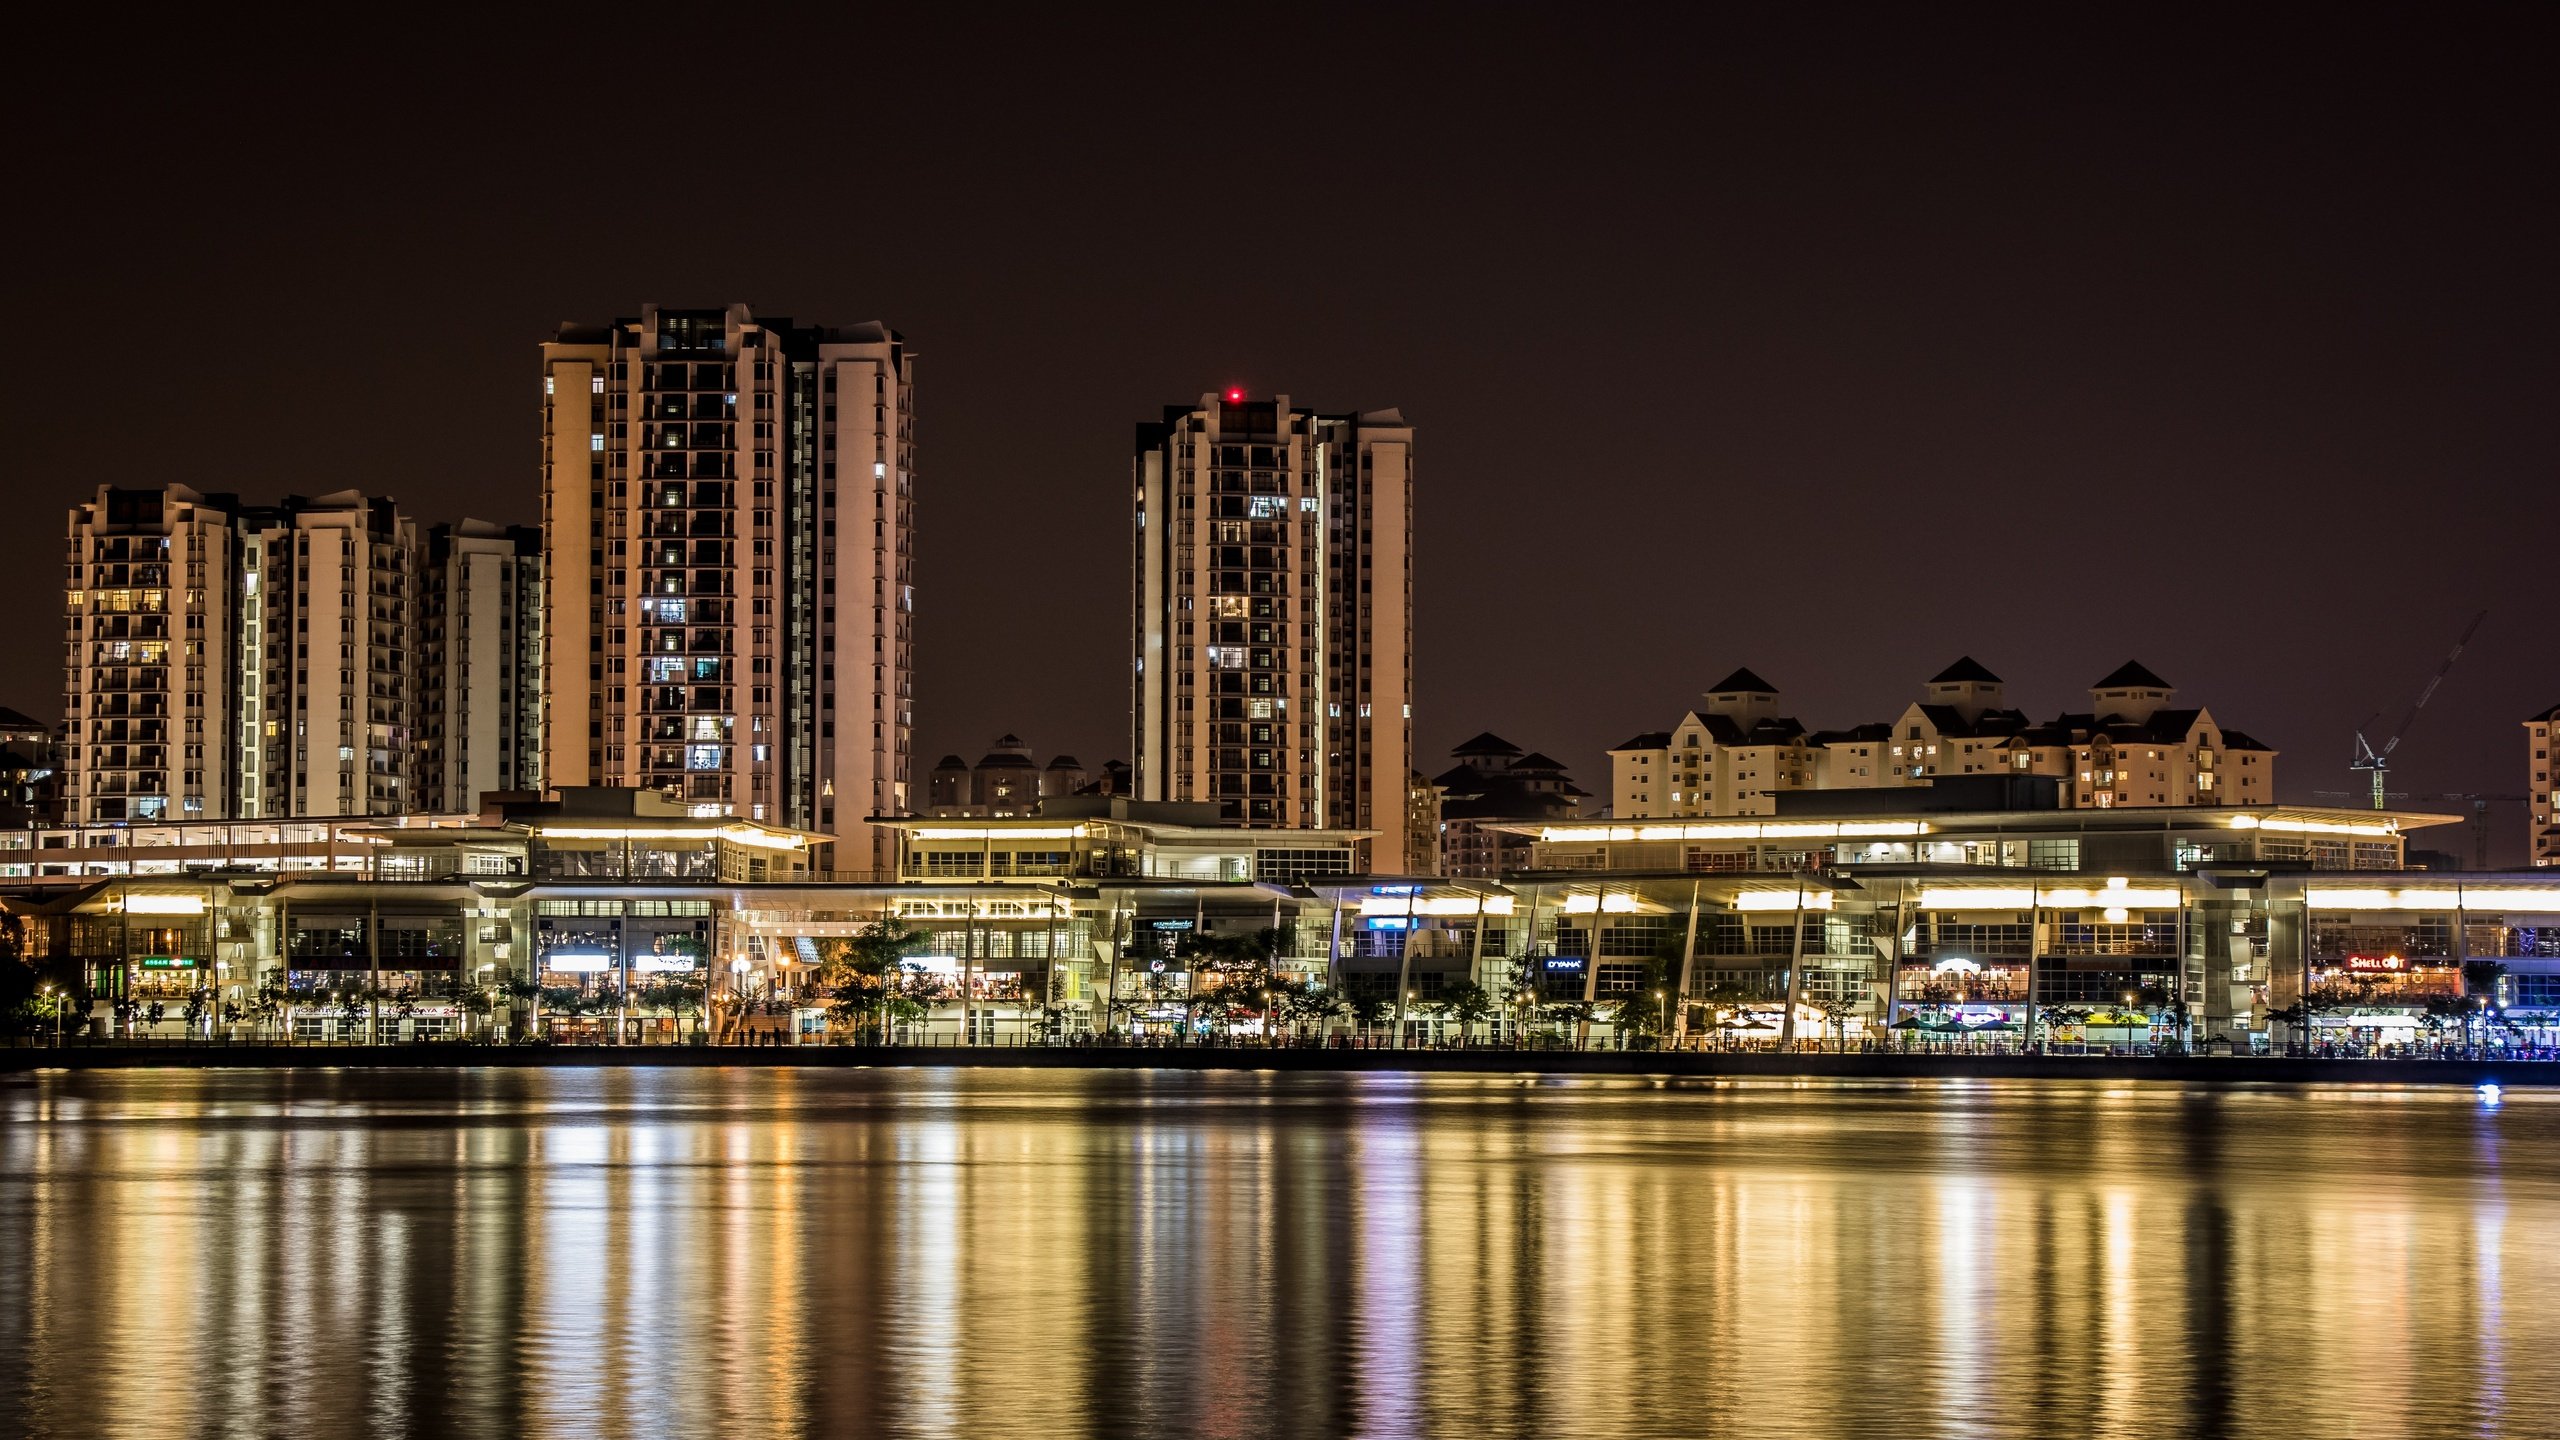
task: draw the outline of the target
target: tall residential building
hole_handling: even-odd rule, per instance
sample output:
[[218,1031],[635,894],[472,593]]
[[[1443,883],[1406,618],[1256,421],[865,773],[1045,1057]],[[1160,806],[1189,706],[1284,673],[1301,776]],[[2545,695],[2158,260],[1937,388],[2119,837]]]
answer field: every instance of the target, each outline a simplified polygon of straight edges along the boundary
[[2242,732],[2223,726],[2206,710],[2169,707],[2174,688],[2137,662],[2129,662],[2090,687],[2091,708],[2038,723],[2004,704],[2004,682],[1969,656],[1931,678],[1918,699],[1893,720],[1816,733],[1779,712],[1778,690],[1746,668],[1725,678],[1671,730],[1641,734],[1612,749],[1612,816],[1618,819],[1774,815],[1780,792],[1926,785],[1945,775],[2034,775],[2055,778],[2065,806],[2093,808],[2272,804],[2275,752]]
[[99,488],[95,499],[72,507],[69,518],[63,752],[66,814],[73,820],[220,818],[238,814],[241,734],[236,721],[245,701],[239,646],[242,585],[235,496],[208,496],[174,484],[163,489]]
[[[539,684],[523,658],[485,670],[474,653],[443,644],[455,599],[420,526],[390,500],[347,491],[259,506],[174,485],[155,490],[104,488],[70,511],[63,810],[79,822],[356,816],[477,807],[438,767],[448,722],[424,700],[468,688],[475,710],[497,716],[522,708]],[[516,571],[505,607],[538,609],[539,568]],[[503,543],[522,553],[535,548],[527,531]],[[460,532],[510,534],[467,521]]]
[[243,689],[238,817],[400,814],[417,809],[411,767],[420,656],[415,648],[421,539],[418,525],[387,498],[369,498],[353,490],[238,511],[241,575],[242,675],[259,677],[253,690]]
[[1134,466],[1134,768],[1140,801],[1214,801],[1225,818],[1254,826],[1375,830],[1365,862],[1371,873],[1398,874],[1412,867],[1411,624],[1412,428],[1396,410],[1327,415],[1295,408],[1287,395],[1257,401],[1231,389],[1137,426]]
[[805,326],[735,305],[706,311],[645,306],[638,317],[564,328],[543,349],[543,484],[546,557],[544,776],[552,786],[632,786],[676,795],[694,815],[731,815],[835,835],[837,869],[887,871],[895,865],[894,836],[865,822],[910,810],[913,358],[899,334],[876,322],[845,328]]
[[2528,825],[2528,855],[2534,866],[2560,866],[2560,759],[2555,759],[2555,751],[2560,749],[2560,704],[2526,719],[2529,789],[2526,806]]
[[467,520],[429,529],[420,573],[418,644],[423,669],[415,723],[417,808],[444,813],[475,813],[488,792],[541,790],[542,563],[540,530]]

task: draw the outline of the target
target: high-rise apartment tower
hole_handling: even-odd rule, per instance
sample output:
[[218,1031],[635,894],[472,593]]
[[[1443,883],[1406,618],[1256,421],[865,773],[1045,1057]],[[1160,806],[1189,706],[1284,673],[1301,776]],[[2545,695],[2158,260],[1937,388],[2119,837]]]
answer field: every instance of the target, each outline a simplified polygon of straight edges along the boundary
[[521,648],[521,618],[541,606],[536,537],[470,520],[426,533],[391,500],[351,490],[259,506],[174,485],[156,489],[105,488],[70,511],[66,622],[64,796],[67,818],[85,821],[326,817],[476,810],[482,791],[539,786],[538,759],[519,716],[538,681]]
[[650,787],[679,797],[698,815],[736,815],[835,835],[837,870],[890,870],[894,837],[864,822],[909,810],[912,580],[913,354],[887,326],[807,327],[735,306],[704,310],[644,307],[637,318],[565,327],[543,349],[543,493],[547,559],[545,766],[549,784]]
[[1410,576],[1413,431],[1396,410],[1327,415],[1295,408],[1287,395],[1258,401],[1231,389],[1137,427],[1134,467],[1134,757],[1138,799],[1216,802],[1229,819],[1257,826],[1374,829],[1366,864],[1373,874],[1408,870],[1406,814],[1412,780]]
[[429,528],[423,540],[417,644],[422,663],[415,724],[417,808],[428,812],[475,813],[488,792],[541,789],[542,546],[539,529],[468,520]]

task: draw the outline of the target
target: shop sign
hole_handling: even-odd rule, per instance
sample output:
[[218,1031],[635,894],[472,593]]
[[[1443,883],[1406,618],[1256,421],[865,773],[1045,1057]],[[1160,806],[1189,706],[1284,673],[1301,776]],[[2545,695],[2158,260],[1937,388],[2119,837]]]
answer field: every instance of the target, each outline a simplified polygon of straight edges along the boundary
[[1544,966],[1548,972],[1567,972],[1578,973],[1583,970],[1585,963],[1584,957],[1574,956],[1550,956],[1545,959]]
[[553,972],[573,974],[589,974],[610,972],[614,967],[613,957],[606,952],[556,950],[543,957],[543,968]]
[[198,968],[198,961],[195,957],[181,956],[144,956],[139,959],[139,967],[146,970],[173,970]]
[[2379,956],[2352,955],[2345,958],[2344,968],[2351,972],[2378,973],[2393,973],[2404,972],[2412,968],[2409,961],[2396,954]]

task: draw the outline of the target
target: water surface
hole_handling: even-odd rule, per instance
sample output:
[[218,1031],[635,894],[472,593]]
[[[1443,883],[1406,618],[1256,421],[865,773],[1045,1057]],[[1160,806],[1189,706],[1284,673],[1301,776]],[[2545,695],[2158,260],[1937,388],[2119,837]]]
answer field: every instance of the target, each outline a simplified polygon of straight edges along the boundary
[[2560,1432],[2560,1098],[2377,1088],[2222,1090],[2115,1084],[1667,1082],[1600,1079],[753,1069],[49,1074],[0,1080],[0,1433],[40,1436],[1461,1436],[2528,1435]]

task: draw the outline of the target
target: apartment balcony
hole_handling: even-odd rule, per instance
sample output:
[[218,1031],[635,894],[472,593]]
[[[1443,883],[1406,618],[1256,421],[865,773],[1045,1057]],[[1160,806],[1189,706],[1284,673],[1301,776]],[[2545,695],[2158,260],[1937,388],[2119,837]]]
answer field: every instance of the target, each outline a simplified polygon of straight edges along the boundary
[[88,738],[89,743],[119,746],[141,744],[164,745],[168,742],[167,721],[160,719],[120,719],[107,721],[93,721]]

